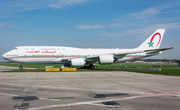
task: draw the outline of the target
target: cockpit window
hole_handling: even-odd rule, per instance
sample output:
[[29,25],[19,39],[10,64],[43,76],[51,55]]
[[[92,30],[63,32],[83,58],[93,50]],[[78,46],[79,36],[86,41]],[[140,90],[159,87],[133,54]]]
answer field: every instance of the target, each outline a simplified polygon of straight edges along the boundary
[[19,48],[14,48],[16,50]]

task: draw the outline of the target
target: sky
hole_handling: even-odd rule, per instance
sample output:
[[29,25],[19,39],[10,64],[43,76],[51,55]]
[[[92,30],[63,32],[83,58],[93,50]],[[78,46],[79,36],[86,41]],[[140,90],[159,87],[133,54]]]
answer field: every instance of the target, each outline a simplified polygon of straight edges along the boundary
[[[1,55],[17,46],[63,46],[83,48],[136,48],[144,41],[154,32],[159,28],[166,29],[160,48],[175,47],[175,49],[165,51],[160,55],[148,58],[173,59],[180,59],[180,1],[178,0],[132,0],[0,0],[0,55]],[[0,61],[4,61],[1,56]]]

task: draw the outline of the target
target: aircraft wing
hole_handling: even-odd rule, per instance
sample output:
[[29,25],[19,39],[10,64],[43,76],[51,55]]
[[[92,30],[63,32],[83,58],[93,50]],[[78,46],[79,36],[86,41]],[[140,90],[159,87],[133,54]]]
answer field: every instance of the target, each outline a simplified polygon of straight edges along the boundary
[[[168,48],[164,48],[158,49],[144,50],[145,49],[139,50],[132,50],[124,52],[120,52],[114,53],[104,54],[107,55],[113,55],[114,57],[119,59],[124,57],[129,54],[141,53],[145,52],[150,53],[156,53],[161,51],[170,50],[168,49],[172,49],[175,47],[172,47]],[[97,62],[98,61],[98,57],[102,55],[96,55],[94,56],[90,56],[86,57],[86,61],[93,62]]]
[[131,51],[122,52],[114,53],[110,53],[98,55],[91,56],[87,56],[85,60],[88,62],[97,62],[99,57],[99,56],[110,55],[111,55],[117,58],[122,58],[126,56],[127,54],[140,53],[145,51],[143,50],[129,50]]
[[97,62],[98,60],[99,55],[95,55],[93,56],[87,56],[85,60],[87,62]]
[[61,62],[69,62],[71,60],[69,59],[61,59]]
[[[129,54],[138,53],[144,52],[144,50],[132,50],[130,51],[122,52],[114,53],[102,54],[103,55],[109,55],[120,56]],[[85,58],[90,59],[95,59],[99,57],[100,56],[102,55],[95,55],[93,56],[88,56]]]
[[[132,54],[141,53],[145,52],[150,54],[151,53],[156,53],[161,51],[170,50],[168,49],[172,49],[175,47],[171,47],[169,48],[156,49],[146,50],[142,49],[140,50],[136,50],[136,49],[124,52],[110,53],[97,55],[87,56],[85,59],[86,62],[91,62],[92,63],[97,62],[99,57],[102,56],[107,55],[111,55],[116,58],[120,59],[124,57],[129,54]],[[61,62],[68,63],[73,59],[78,59],[76,58],[68,58],[66,59],[62,59]]]
[[96,56],[88,56],[85,58],[89,59],[93,59],[99,57],[99,55],[94,55]]
[[165,51],[166,50],[173,49],[175,47],[172,47],[168,48],[164,48],[158,49],[144,50],[136,50],[125,52],[121,52],[113,54],[116,56],[121,56],[129,54],[133,54],[137,53],[148,52],[148,53],[155,52]]
[[132,51],[122,52],[114,53],[115,56],[120,56],[129,54],[140,53],[144,52],[144,50],[130,50]]
[[156,52],[163,51],[175,48],[173,47],[169,47],[171,48],[166,48],[158,49],[146,50],[143,52]]

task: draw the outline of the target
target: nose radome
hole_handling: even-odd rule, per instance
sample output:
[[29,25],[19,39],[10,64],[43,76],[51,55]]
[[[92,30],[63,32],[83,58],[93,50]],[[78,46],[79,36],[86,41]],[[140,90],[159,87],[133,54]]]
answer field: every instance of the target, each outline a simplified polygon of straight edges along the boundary
[[6,54],[3,54],[2,57],[4,59],[6,59]]

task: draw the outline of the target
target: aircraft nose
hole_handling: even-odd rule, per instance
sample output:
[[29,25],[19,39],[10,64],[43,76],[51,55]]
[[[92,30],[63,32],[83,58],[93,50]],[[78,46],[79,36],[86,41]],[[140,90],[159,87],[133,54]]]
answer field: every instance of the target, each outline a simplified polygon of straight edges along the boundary
[[7,58],[5,53],[4,55],[3,53],[2,58],[6,60]]

